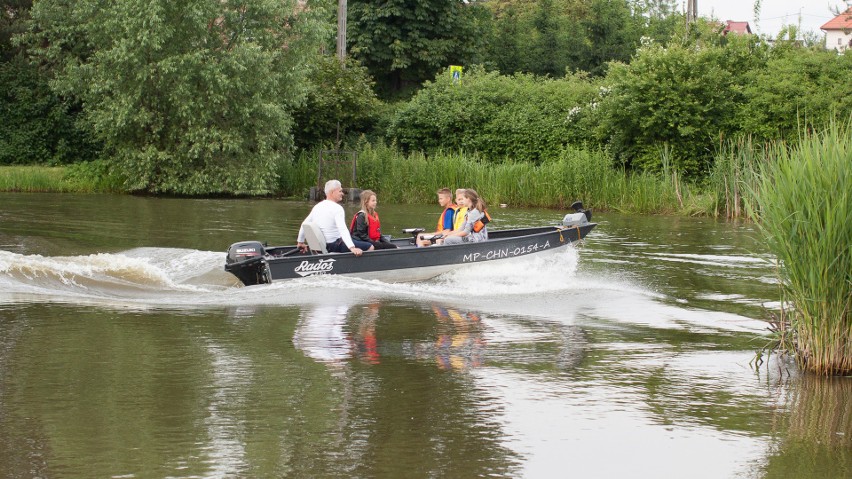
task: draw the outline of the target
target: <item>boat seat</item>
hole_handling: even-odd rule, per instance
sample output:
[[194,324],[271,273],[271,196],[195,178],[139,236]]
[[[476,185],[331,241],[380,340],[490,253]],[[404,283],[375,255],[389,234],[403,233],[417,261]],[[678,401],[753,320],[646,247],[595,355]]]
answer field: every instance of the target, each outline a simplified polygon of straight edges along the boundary
[[304,232],[306,242],[310,251],[316,254],[326,254],[328,253],[325,240],[325,237],[318,225],[312,222],[304,222],[302,225]]

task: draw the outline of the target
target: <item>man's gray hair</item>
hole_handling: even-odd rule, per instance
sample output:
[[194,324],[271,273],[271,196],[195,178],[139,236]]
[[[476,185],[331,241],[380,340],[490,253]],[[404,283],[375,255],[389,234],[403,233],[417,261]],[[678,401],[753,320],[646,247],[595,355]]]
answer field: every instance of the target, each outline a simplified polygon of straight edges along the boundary
[[324,191],[327,198],[331,192],[332,191],[339,188],[342,188],[341,182],[339,180],[333,179],[328,181],[327,181],[324,187]]

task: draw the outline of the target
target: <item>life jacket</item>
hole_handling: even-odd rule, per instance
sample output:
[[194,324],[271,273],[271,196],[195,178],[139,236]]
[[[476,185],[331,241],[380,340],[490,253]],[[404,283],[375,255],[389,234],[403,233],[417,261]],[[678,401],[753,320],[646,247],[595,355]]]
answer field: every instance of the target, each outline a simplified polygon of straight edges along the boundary
[[368,238],[373,241],[380,241],[381,237],[379,216],[377,212],[372,216],[362,210],[354,215],[349,228],[350,233],[354,233],[358,215],[363,213],[366,217],[368,229]]
[[469,208],[465,207],[458,207],[455,214],[454,221],[453,230],[460,230],[463,225],[465,221],[466,214]]
[[[444,224],[444,218],[448,211],[452,211],[452,218],[454,222],[455,216],[459,207],[455,204],[451,204],[443,210],[441,214],[438,219],[437,227],[436,231],[440,232],[445,229]],[[454,227],[450,229],[456,229]]]
[[491,220],[489,213],[485,211],[482,218],[476,221],[473,226],[473,232],[480,232]]

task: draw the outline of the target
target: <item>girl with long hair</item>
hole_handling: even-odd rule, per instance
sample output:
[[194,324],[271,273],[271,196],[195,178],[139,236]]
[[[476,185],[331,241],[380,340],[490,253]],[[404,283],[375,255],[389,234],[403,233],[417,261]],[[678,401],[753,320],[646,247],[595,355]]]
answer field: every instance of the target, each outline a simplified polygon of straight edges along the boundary
[[365,190],[360,193],[361,209],[353,218],[350,227],[350,231],[353,238],[363,241],[366,241],[373,245],[374,249],[390,249],[398,247],[381,234],[379,217],[376,211],[377,201],[377,195],[372,190]]
[[474,189],[465,189],[457,195],[457,204],[467,208],[463,222],[460,228],[447,233],[444,238],[444,244],[458,244],[464,242],[477,242],[484,241],[488,239],[487,223],[491,220],[486,210],[486,203],[478,194]]

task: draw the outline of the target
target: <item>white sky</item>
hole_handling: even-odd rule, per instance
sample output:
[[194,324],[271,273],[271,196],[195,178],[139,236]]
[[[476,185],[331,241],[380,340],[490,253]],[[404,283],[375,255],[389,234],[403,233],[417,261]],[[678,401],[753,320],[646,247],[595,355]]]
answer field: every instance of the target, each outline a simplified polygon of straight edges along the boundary
[[844,11],[847,7],[843,0],[762,0],[761,5],[760,17],[755,22],[754,9],[754,0],[697,0],[699,16],[708,17],[712,16],[720,20],[748,21],[754,33],[775,35],[783,25],[798,24],[801,16],[801,26],[804,31],[813,31],[820,35],[824,34],[818,27],[834,18],[833,9]]

